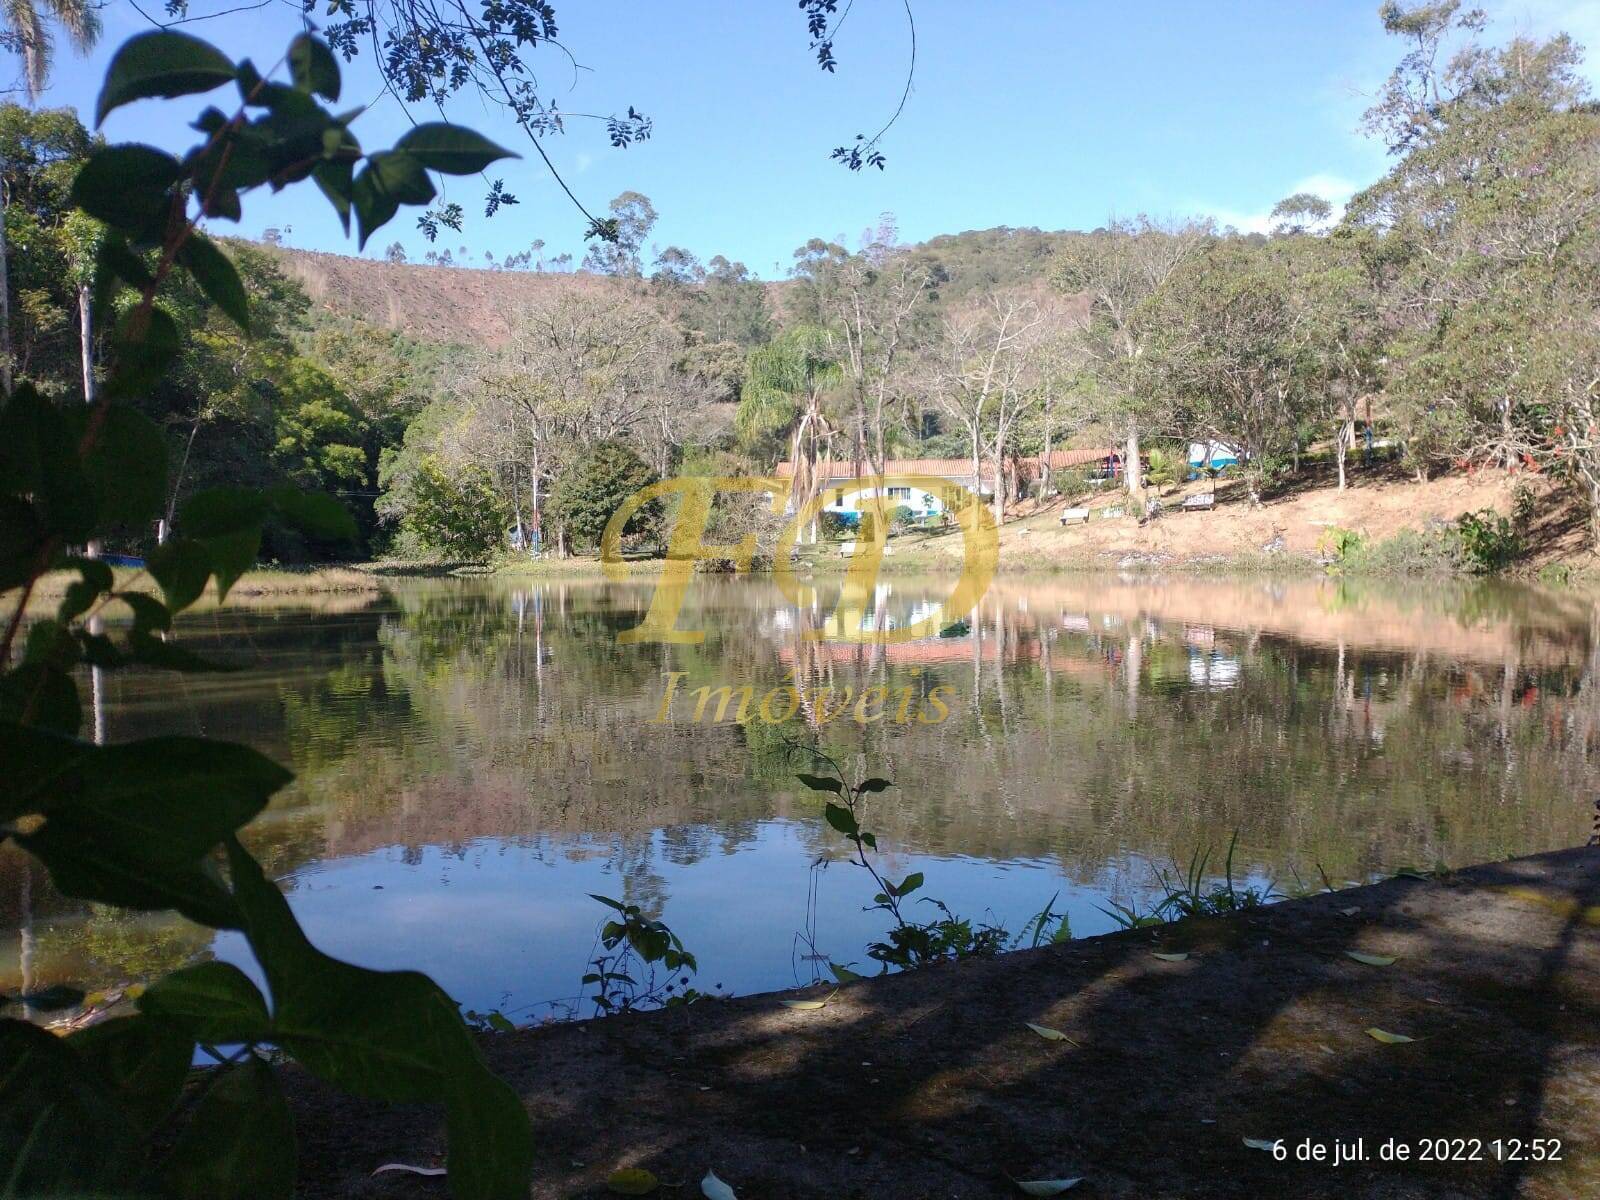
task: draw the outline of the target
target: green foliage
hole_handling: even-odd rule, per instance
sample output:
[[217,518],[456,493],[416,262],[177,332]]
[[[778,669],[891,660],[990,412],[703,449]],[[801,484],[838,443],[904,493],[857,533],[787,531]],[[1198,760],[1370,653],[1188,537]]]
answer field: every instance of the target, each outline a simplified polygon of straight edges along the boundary
[[606,921],[599,932],[599,943],[605,952],[591,961],[591,969],[581,978],[582,987],[596,987],[592,998],[598,1012],[609,1014],[651,1007],[687,1005],[705,997],[687,983],[697,969],[697,961],[678,937],[665,923],[645,916],[638,905],[595,894],[590,897],[617,913]]
[[1357,560],[1365,550],[1367,543],[1366,535],[1359,531],[1331,525],[1321,535],[1318,542],[1319,551],[1329,560],[1329,565],[1333,567],[1348,566]]
[[[0,1019],[0,1147],[8,1194],[157,1193],[186,1197],[286,1198],[294,1191],[294,1128],[272,1064],[285,1055],[320,1077],[372,1099],[443,1102],[448,1120],[450,1185],[456,1197],[505,1200],[526,1195],[532,1152],[526,1115],[514,1092],[488,1072],[452,1000],[422,974],[361,969],[318,952],[238,836],[291,776],[251,748],[201,738],[163,737],[106,746],[78,739],[82,718],[74,667],[211,668],[166,637],[174,618],[214,579],[220,597],[254,560],[269,521],[324,539],[349,538],[355,527],[338,504],[301,486],[216,488],[194,494],[183,507],[180,537],[151,554],[148,567],[163,596],[117,590],[109,568],[70,549],[151,520],[169,494],[165,442],[140,405],[169,377],[185,346],[176,321],[156,300],[174,270],[240,329],[254,325],[249,290],[232,260],[194,230],[200,216],[238,217],[241,192],[316,178],[336,203],[346,197],[368,231],[388,217],[347,185],[360,152],[347,126],[311,98],[338,94],[338,70],[328,49],[303,36],[289,54],[295,86],[273,83],[196,39],[165,30],[135,38],[114,56],[99,103],[100,116],[134,99],[198,94],[237,79],[245,104],[232,118],[209,108],[196,123],[208,139],[182,162],[150,147],[95,146],[70,186],[78,207],[109,227],[100,245],[101,292],[114,295],[118,280],[134,289],[111,338],[111,370],[94,405],[55,406],[24,382],[0,408],[0,587],[14,593],[0,646],[0,663],[22,642],[21,661],[0,674],[0,753],[9,768],[0,790],[0,834],[42,862],[62,895],[128,910],[173,910],[207,927],[240,930],[267,979],[265,995],[238,969],[214,962],[175,971],[141,996],[137,1015],[105,1021],[61,1039],[20,1021]],[[474,135],[434,130],[411,149],[389,153],[437,170],[476,169],[493,150]],[[76,573],[53,618],[22,623],[36,580],[53,568]],[[128,608],[133,622],[113,637],[87,622],[112,604]],[[179,1099],[197,1046],[218,1060],[187,1099]],[[339,477],[342,467],[324,454],[306,470]],[[298,406],[302,426],[322,418],[313,399]],[[215,1043],[241,1047],[224,1058]]]
[[[612,514],[633,494],[657,481],[656,474],[633,449],[620,442],[606,441],[589,448],[561,475],[550,501],[549,514],[565,530],[575,547],[596,547]],[[655,537],[659,532],[662,513],[660,504],[653,502],[642,507],[630,520],[624,535]]]
[[887,913],[893,922],[884,940],[868,944],[866,954],[886,968],[911,969],[949,960],[993,957],[1028,940],[1032,946],[1071,938],[1066,916],[1053,912],[1054,898],[1013,938],[1001,924],[961,918],[935,897],[921,898],[939,913],[935,918],[920,922],[908,919],[903,904],[924,886],[924,874],[915,871],[896,882],[883,875],[876,863],[877,839],[874,833],[861,827],[869,798],[893,786],[889,780],[869,777],[850,785],[836,761],[813,749],[810,753],[834,771],[832,775],[797,774],[800,784],[825,796],[823,820],[852,843],[856,864],[868,872],[879,889],[870,908]]
[[1513,563],[1521,555],[1522,539],[1513,520],[1488,509],[1464,514],[1457,519],[1457,527],[1464,555],[1469,568],[1476,573],[1497,573]]
[[472,559],[487,556],[502,543],[508,516],[490,477],[479,468],[469,467],[448,472],[435,458],[422,459],[407,484],[403,525],[422,548],[446,555]]

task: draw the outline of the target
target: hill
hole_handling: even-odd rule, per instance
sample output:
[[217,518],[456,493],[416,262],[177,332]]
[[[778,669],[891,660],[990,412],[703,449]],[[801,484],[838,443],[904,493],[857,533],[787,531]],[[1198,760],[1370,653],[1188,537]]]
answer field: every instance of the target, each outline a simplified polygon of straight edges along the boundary
[[587,273],[547,273],[513,270],[492,270],[391,262],[285,248],[263,247],[276,257],[287,274],[303,287],[315,308],[332,315],[352,315],[420,341],[492,347],[503,345],[509,336],[513,318],[519,309],[563,290],[607,290],[627,286],[622,281]]
[[[629,287],[630,282],[587,272],[564,273],[485,269],[387,261],[262,245],[305,290],[315,307],[329,314],[353,315],[421,341],[493,347],[506,343],[517,310],[565,289],[600,291]],[[1003,227],[941,236],[909,248],[934,271],[936,298],[950,304],[989,286],[1011,286],[1043,280],[1056,245],[1075,234]],[[780,280],[766,284],[774,312],[782,316],[784,295],[793,285]]]

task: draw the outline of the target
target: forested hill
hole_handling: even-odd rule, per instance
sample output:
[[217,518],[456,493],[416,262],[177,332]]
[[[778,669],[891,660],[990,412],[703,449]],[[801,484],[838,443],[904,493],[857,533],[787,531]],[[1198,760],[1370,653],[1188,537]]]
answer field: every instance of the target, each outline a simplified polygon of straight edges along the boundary
[[[563,291],[596,293],[627,286],[624,281],[584,271],[552,272],[393,262],[262,245],[303,288],[315,309],[359,318],[425,342],[495,347],[505,344],[518,311]],[[917,259],[927,262],[937,290],[947,302],[980,290],[1044,280],[1056,246],[1078,234],[1003,227],[940,236],[910,248]],[[769,305],[782,318],[790,281],[766,283]]]

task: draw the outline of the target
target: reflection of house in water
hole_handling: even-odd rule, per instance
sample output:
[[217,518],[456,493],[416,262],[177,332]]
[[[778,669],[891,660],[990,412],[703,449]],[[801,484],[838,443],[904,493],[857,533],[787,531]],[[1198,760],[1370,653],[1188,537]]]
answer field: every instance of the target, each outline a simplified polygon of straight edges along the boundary
[[1241,661],[1236,657],[1218,652],[1206,653],[1191,651],[1189,659],[1189,680],[1193,686],[1208,690],[1219,690],[1238,686],[1241,674]]

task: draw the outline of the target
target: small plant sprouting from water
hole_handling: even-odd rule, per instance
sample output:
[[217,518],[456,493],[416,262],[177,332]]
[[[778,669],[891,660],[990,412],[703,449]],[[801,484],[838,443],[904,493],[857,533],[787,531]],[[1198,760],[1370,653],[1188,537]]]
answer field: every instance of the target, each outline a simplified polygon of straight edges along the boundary
[[1054,913],[1055,896],[1013,939],[1000,923],[974,921],[954,914],[942,900],[923,896],[919,902],[931,904],[940,916],[925,922],[911,921],[906,914],[904,904],[925,882],[922,872],[913,872],[896,882],[887,877],[874,862],[877,852],[877,835],[863,827],[868,799],[894,785],[888,780],[872,776],[852,785],[840,764],[813,748],[808,752],[832,769],[833,775],[797,774],[797,778],[809,788],[832,798],[825,802],[824,819],[853,844],[855,863],[869,873],[879,888],[870,907],[887,913],[893,922],[885,940],[869,944],[867,955],[887,968],[909,969],[954,959],[995,957],[1030,937],[1032,945],[1070,939],[1070,928],[1065,913]]
[[593,969],[581,978],[583,987],[595,986],[593,1001],[600,1013],[608,1014],[638,1009],[684,1005],[706,997],[704,993],[688,986],[688,980],[698,969],[697,959],[665,923],[645,916],[639,906],[591,893],[593,899],[617,912],[618,916],[607,919],[597,938],[603,952],[590,961]]
[[1174,857],[1170,874],[1166,869],[1156,867],[1155,876],[1164,896],[1147,912],[1142,913],[1135,907],[1112,902],[1112,908],[1102,910],[1124,929],[1146,928],[1199,916],[1222,916],[1260,907],[1283,897],[1272,881],[1263,887],[1235,882],[1234,857],[1238,836],[1236,831],[1229,843],[1222,881],[1207,885],[1206,869],[1210,862],[1210,849],[1195,850],[1186,867],[1181,867]]

